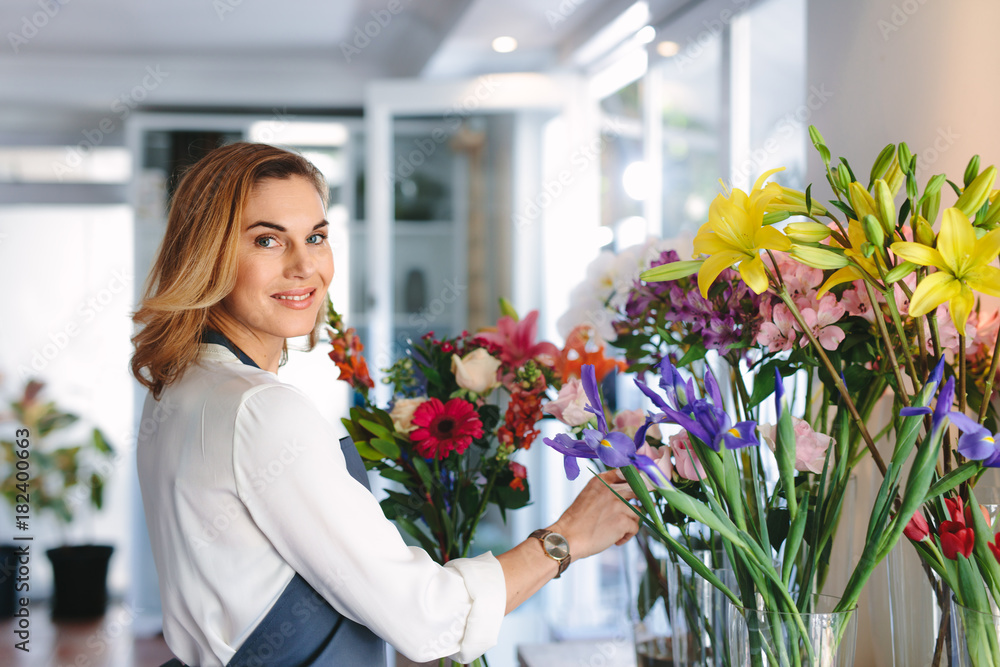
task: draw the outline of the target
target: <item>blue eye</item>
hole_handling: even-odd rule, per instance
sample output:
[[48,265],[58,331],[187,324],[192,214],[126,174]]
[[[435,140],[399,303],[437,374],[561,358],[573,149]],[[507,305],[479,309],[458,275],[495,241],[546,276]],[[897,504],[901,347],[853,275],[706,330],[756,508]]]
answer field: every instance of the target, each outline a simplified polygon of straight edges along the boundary
[[311,244],[321,244],[327,239],[327,235],[322,233],[315,233],[307,238],[307,242]]
[[272,236],[260,236],[254,240],[255,245],[261,248],[270,248],[274,246],[270,243],[277,240]]

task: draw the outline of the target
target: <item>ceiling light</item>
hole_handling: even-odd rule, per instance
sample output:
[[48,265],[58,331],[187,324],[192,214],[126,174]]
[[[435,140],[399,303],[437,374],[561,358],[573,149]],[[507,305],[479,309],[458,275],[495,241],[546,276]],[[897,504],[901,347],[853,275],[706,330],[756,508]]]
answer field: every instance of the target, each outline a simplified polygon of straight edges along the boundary
[[665,57],[671,57],[678,54],[681,46],[676,42],[670,41],[663,41],[657,44],[656,50],[659,55]]
[[637,32],[634,39],[640,44],[647,44],[653,41],[656,35],[656,30],[650,25],[646,25]]
[[502,36],[495,38],[492,42],[492,46],[493,50],[499,53],[508,53],[516,50],[518,43],[514,37],[508,36]]

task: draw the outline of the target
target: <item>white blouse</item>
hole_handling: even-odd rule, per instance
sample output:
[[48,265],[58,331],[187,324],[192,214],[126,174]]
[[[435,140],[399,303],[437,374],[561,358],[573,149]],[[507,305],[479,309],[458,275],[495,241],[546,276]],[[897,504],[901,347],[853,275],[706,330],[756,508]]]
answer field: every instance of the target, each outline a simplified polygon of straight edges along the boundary
[[222,345],[203,345],[200,361],[161,394],[160,401],[147,396],[138,441],[138,473],[162,599],[165,638],[173,653],[186,664],[207,667],[224,666],[273,605],[296,571],[341,614],[371,629],[406,656],[418,662],[452,655],[457,662],[469,662],[496,643],[506,604],[505,580],[499,562],[490,554],[438,565],[420,548],[407,546],[372,494],[348,474],[335,431],[301,391],[278,380],[275,374],[242,363]]

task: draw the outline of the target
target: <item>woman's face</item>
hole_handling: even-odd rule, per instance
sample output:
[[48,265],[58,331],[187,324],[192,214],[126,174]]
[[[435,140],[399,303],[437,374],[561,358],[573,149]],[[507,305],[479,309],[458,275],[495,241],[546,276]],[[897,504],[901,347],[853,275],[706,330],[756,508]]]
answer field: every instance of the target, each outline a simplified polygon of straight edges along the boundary
[[312,330],[334,272],[332,253],[327,238],[329,228],[320,196],[311,182],[300,175],[283,179],[269,178],[258,183],[248,199],[243,214],[236,287],[222,302],[226,310],[238,323],[237,331],[224,332],[261,367],[276,371],[285,338],[309,334]]

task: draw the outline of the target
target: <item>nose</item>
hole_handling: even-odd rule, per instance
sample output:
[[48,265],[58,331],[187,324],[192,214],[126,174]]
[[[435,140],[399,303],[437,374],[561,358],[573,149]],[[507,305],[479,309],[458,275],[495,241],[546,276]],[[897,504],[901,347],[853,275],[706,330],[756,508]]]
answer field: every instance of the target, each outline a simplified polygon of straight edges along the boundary
[[305,244],[299,243],[294,245],[289,249],[288,256],[288,261],[286,265],[286,276],[290,278],[302,279],[311,277],[315,273],[317,266],[317,261],[313,254],[310,247]]

